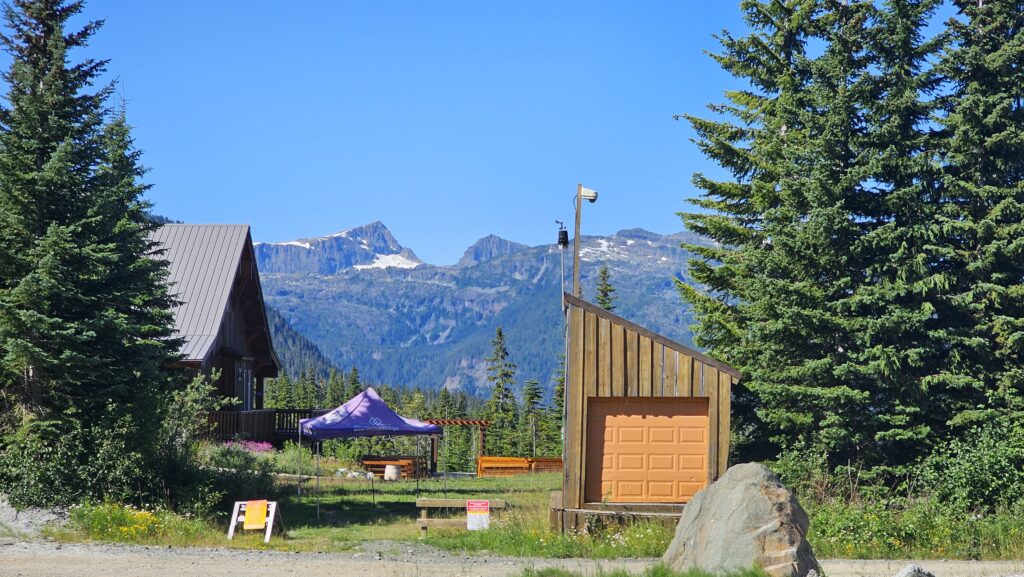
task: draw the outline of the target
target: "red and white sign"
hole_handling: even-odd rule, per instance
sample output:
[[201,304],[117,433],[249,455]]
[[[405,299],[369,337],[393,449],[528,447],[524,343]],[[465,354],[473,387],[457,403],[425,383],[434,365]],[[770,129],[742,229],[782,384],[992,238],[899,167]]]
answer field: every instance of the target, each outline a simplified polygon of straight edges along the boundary
[[483,530],[489,528],[489,500],[467,500],[467,530]]

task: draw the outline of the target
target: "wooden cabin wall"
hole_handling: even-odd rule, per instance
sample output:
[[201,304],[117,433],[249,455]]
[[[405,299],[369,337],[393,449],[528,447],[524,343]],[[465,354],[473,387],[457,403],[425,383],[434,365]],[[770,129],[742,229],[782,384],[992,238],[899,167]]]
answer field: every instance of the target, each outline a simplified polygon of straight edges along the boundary
[[729,447],[731,389],[737,377],[735,371],[716,361],[627,321],[622,321],[590,304],[569,298],[569,343],[566,386],[567,408],[565,432],[563,509],[579,509],[583,507],[587,455],[586,438],[588,399],[596,397],[704,397],[709,398],[708,483],[713,482],[727,467]]

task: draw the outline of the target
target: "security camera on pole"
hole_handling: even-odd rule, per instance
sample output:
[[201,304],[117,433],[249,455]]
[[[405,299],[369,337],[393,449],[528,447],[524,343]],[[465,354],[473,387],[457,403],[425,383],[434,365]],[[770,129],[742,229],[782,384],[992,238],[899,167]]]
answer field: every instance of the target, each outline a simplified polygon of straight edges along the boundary
[[598,192],[594,190],[586,188],[582,184],[578,184],[575,205],[576,210],[575,215],[574,261],[573,272],[573,293],[577,298],[582,297],[582,292],[580,284],[580,251],[581,235],[580,231],[581,219],[581,202],[585,199],[592,203],[596,202],[598,196]]

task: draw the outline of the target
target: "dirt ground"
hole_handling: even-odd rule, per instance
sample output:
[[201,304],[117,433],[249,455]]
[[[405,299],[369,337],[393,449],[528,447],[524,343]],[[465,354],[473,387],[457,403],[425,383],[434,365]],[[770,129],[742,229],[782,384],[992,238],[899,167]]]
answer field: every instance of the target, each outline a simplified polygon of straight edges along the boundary
[[[100,577],[184,577],[198,576],[221,577],[273,577],[293,575],[305,577],[448,577],[465,576],[490,577],[519,575],[525,568],[559,567],[590,575],[617,569],[638,573],[653,563],[654,559],[584,560],[557,560],[455,555],[424,546],[398,542],[368,542],[360,551],[341,554],[291,553],[221,549],[199,549],[87,544],[60,544],[43,541],[17,541],[0,539],[0,577],[44,577],[63,576]],[[939,577],[1024,576],[1024,562],[923,561],[918,563]],[[826,560],[822,564],[828,577],[891,577],[909,561],[866,561]]]

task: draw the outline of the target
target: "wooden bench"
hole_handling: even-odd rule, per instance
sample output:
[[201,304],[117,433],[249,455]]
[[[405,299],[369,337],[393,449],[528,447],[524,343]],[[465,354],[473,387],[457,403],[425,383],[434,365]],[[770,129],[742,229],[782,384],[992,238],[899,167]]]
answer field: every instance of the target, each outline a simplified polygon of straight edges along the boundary
[[477,477],[511,476],[527,474],[533,472],[563,471],[563,463],[561,457],[542,457],[534,458],[487,456],[479,456],[477,466]]
[[477,466],[477,477],[509,476],[525,474],[531,472],[527,458],[515,457],[479,456]]
[[529,458],[528,460],[531,472],[560,472],[564,470],[563,461],[561,457],[544,457],[540,458]]
[[[447,499],[423,498],[416,500],[416,505],[420,510],[420,516],[417,520],[417,525],[420,529],[421,538],[426,537],[428,528],[460,528],[465,529],[467,522],[465,514],[467,503],[467,499]],[[461,509],[463,513],[462,517],[450,518],[430,518],[429,513],[430,509],[443,509]],[[504,499],[488,499],[490,510],[500,516],[501,511],[505,510],[507,505]]]

